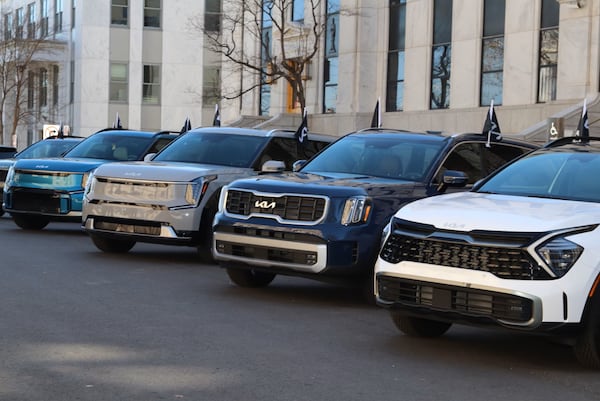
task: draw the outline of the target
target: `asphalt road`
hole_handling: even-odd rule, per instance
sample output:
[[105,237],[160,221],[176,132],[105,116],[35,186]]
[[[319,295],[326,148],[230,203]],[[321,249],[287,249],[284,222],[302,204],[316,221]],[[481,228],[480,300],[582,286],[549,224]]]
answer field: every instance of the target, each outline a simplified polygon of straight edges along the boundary
[[139,244],[127,255],[111,255],[98,252],[77,224],[52,223],[43,231],[29,233],[16,227],[6,215],[0,221],[0,401],[138,400],[142,401],[169,400],[195,401],[332,400],[458,400],[572,401],[600,399],[600,373],[580,368],[568,347],[536,337],[458,326],[452,328],[444,337],[428,340],[408,338],[398,332],[384,310],[363,304],[356,292],[303,279],[278,277],[268,288],[256,290],[238,288],[228,282],[225,272],[215,266],[197,264],[194,249],[144,244]]

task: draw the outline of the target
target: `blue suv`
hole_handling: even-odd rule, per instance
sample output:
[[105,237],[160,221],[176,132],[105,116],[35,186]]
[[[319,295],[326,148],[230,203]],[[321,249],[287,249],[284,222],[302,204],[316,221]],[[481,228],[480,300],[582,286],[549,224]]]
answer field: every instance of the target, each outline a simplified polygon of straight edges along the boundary
[[382,231],[393,214],[404,204],[413,200],[452,191],[464,190],[502,165],[538,147],[534,144],[508,139],[491,143],[484,134],[415,133],[385,129],[371,129],[346,135],[322,151],[294,173],[254,177],[234,181],[221,191],[219,211],[214,218],[213,255],[236,285],[246,287],[260,287],[268,285],[278,274],[309,278],[337,283],[357,284],[363,288],[369,300],[373,301],[373,270],[380,244]]
[[89,174],[97,167],[108,162],[132,160],[142,160],[146,154],[157,152],[177,137],[176,133],[165,131],[157,132],[138,131],[119,129],[106,129],[93,134],[80,142],[62,157],[54,158],[17,160],[10,169],[6,178],[4,189],[4,210],[10,213],[16,225],[24,229],[42,230],[51,220],[61,220],[81,222],[83,193]]

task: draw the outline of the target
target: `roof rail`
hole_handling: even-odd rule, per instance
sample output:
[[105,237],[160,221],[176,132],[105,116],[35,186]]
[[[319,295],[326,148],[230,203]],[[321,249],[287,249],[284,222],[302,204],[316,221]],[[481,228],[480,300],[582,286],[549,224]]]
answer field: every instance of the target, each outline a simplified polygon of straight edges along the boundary
[[551,148],[567,144],[587,144],[591,141],[600,141],[600,137],[592,137],[582,138],[578,136],[566,136],[568,137],[559,138],[555,140],[548,142],[541,147],[546,148]]

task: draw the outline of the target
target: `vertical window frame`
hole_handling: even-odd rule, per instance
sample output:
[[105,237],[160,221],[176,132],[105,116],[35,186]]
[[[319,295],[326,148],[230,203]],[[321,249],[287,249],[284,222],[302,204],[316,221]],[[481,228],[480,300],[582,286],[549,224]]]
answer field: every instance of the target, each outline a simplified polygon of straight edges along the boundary
[[[493,99],[494,105],[501,105],[503,100],[503,78],[505,18],[505,0],[484,0],[483,19],[483,27],[481,47],[480,97],[479,102],[481,106],[489,106]],[[494,58],[488,56],[495,51],[496,54],[500,53],[495,63],[490,62]],[[499,76],[499,85],[494,86],[489,84],[494,78]],[[499,19],[499,11],[496,7],[501,4],[502,14]]]
[[63,19],[63,0],[54,0],[54,33],[58,33],[62,31]]
[[540,27],[538,49],[538,68],[537,103],[545,103],[551,101],[556,100],[558,63],[559,22],[560,16],[560,6],[557,2],[549,0],[542,0],[541,5]]
[[111,0],[111,26],[129,26],[129,0]]
[[[448,19],[448,15],[452,16],[453,4],[453,0],[434,0],[433,21],[433,35],[431,59],[430,84],[430,110],[450,109],[451,85],[451,61],[452,39],[452,18]],[[436,100],[435,88],[439,88],[439,99]],[[442,5],[450,8],[443,11]],[[447,26],[443,25],[448,22]]]
[[[159,29],[161,28],[162,16],[162,0],[144,0],[144,28]],[[152,5],[148,3],[154,1],[158,1],[158,6]]]
[[389,112],[394,111],[402,111],[404,106],[404,76],[405,54],[406,13],[406,0],[389,0],[389,6],[390,14],[388,32],[389,30],[388,47],[386,101],[385,110]]
[[[129,81],[129,77],[128,64],[123,62],[111,62],[109,68],[110,68],[109,75],[109,101],[112,103],[124,103],[128,102]],[[116,68],[122,68],[124,72],[123,76],[115,76]]]
[[161,101],[161,69],[159,64],[144,64],[143,69],[142,101],[143,104],[148,105],[160,105]]

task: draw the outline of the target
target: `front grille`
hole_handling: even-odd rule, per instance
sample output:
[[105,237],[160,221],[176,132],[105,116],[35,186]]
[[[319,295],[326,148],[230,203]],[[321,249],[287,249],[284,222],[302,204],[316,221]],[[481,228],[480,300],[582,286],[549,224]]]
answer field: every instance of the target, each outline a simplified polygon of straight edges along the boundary
[[468,288],[449,286],[431,283],[425,283],[385,276],[377,276],[377,285],[379,297],[382,301],[399,305],[424,307],[434,310],[446,312],[454,312],[471,317],[481,317],[520,323],[529,322],[533,317],[533,300],[508,294],[491,292]]
[[219,253],[229,255],[254,259],[266,260],[275,262],[297,264],[310,266],[317,263],[317,252],[295,250],[281,249],[251,245],[227,242],[218,240],[216,243],[216,248]]
[[247,216],[255,214],[279,216],[282,220],[290,222],[317,222],[324,217],[327,203],[326,198],[314,196],[286,195],[260,195],[249,191],[235,190],[228,190],[227,194],[226,211],[232,214]]
[[15,189],[12,194],[10,205],[11,205],[12,210],[59,214],[61,211],[61,199],[60,195],[54,192],[39,190],[40,191],[25,189]]
[[[552,278],[544,269],[540,268],[527,251],[523,242],[527,242],[523,236],[517,239],[512,239],[512,244],[507,243],[508,237],[499,234],[487,235],[480,234],[476,239],[486,238],[484,243],[471,243],[464,240],[462,233],[455,235],[456,239],[449,235],[444,238],[435,238],[445,233],[424,232],[422,228],[418,234],[415,230],[409,234],[399,225],[393,225],[393,230],[381,250],[380,257],[387,262],[395,264],[404,261],[416,262],[420,263],[489,272],[500,278],[527,280]],[[495,244],[492,239],[500,242]],[[534,238],[535,234],[527,237]]]
[[155,236],[159,236],[161,232],[161,226],[157,223],[135,222],[115,222],[96,217],[94,220],[94,229],[107,231],[137,234]]

